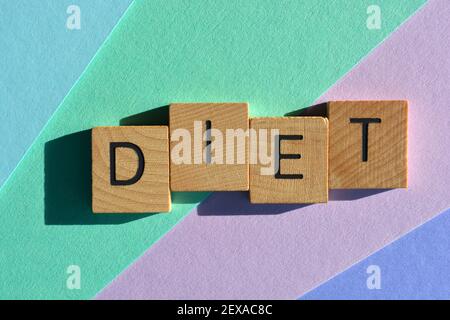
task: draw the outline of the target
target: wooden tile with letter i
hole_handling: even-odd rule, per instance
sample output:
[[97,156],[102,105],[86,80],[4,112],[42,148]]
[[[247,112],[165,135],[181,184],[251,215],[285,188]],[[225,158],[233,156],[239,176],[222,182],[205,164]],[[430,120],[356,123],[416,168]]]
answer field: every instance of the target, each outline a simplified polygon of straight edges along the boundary
[[166,212],[170,211],[171,203],[169,185],[169,143],[167,126],[124,126],[120,127],[97,127],[92,130],[92,205],[94,213],[133,213]]
[[331,189],[374,189],[407,188],[407,121],[408,105],[407,101],[333,101],[328,103],[327,109],[330,129],[329,167],[329,184]]
[[248,162],[248,131],[249,123],[247,103],[177,103],[170,105],[170,133],[171,139],[170,146],[171,152],[170,175],[171,191],[244,191],[249,189]]
[[328,122],[326,118],[318,117],[284,117],[280,118],[255,118],[250,120],[251,133],[250,156],[250,203],[319,203],[328,201]]

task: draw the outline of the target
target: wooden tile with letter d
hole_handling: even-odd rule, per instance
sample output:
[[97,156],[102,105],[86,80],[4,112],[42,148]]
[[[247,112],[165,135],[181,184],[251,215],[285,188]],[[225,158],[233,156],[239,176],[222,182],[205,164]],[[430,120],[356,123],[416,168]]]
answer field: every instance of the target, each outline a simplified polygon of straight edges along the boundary
[[329,183],[331,189],[342,189],[407,188],[407,118],[408,106],[407,101],[333,101],[328,103],[328,114],[330,130],[329,169]]
[[92,130],[92,205],[94,213],[132,213],[165,212],[170,211],[171,205],[169,186],[169,143],[167,126],[124,126],[120,127],[97,127]]
[[318,117],[284,117],[280,118],[255,118],[250,120],[250,203],[316,203],[328,201],[328,122],[326,118]]

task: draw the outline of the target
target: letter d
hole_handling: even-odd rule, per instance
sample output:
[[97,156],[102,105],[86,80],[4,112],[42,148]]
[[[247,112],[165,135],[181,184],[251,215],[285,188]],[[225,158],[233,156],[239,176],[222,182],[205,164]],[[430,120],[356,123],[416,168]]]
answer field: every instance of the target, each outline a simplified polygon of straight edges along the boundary
[[[139,181],[142,176],[144,172],[144,156],[142,150],[136,145],[132,143],[128,142],[110,142],[110,177],[111,185],[116,186],[132,185]],[[118,180],[116,176],[116,148],[127,148],[131,149],[135,152],[138,157],[138,167],[135,175],[131,178],[127,180]]]

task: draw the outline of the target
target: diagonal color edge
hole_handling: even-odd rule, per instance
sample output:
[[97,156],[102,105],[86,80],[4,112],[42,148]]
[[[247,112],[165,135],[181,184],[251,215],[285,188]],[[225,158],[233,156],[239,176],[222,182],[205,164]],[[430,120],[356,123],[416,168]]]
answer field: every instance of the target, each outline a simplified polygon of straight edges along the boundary
[[[0,83],[7,90],[0,98],[0,104],[4,107],[0,112],[0,118],[8,119],[0,129],[0,134],[3,138],[1,144],[1,149],[5,151],[0,164],[0,191],[47,123],[89,64],[130,4],[131,0],[126,0],[113,8],[106,10],[108,5],[105,1],[91,2],[81,0],[76,2],[81,11],[81,30],[67,30],[64,19],[70,16],[65,12],[72,2],[66,1],[47,1],[31,7],[26,1],[15,2],[3,7],[1,23],[5,24],[3,30],[4,35],[0,42],[0,47],[4,53],[1,65],[3,71]],[[20,126],[20,135],[16,132]],[[13,14],[20,11],[20,15]]]
[[98,295],[98,299],[147,298],[221,298],[240,299],[295,298],[375,251],[397,239],[410,230],[424,223],[449,206],[447,187],[450,181],[447,158],[450,151],[450,143],[446,137],[450,123],[445,117],[449,97],[445,92],[450,76],[449,48],[445,43],[450,27],[447,17],[450,13],[450,9],[443,0],[431,2],[316,102],[338,99],[389,99],[408,98],[410,102],[409,150],[410,186],[409,190],[392,190],[379,193],[332,191],[330,205],[293,206],[250,206],[244,193],[214,193],[165,237],[146,252],[143,257],[128,269]]
[[450,262],[450,238],[448,232],[450,225],[450,210],[447,210],[431,220],[389,245],[305,294],[299,298],[303,300],[356,299],[385,300],[424,299],[428,300],[449,299],[450,285],[448,281],[448,266]]
[[[273,6],[273,1],[229,1],[225,3],[190,2],[181,9],[179,1],[139,1],[131,7],[53,116],[0,193],[0,211],[4,213],[1,233],[5,235],[0,256],[5,272],[0,274],[1,298],[81,298],[91,296],[181,219],[199,199],[179,199],[171,215],[133,216],[93,216],[87,204],[89,196],[89,127],[101,125],[118,125],[118,119],[173,101],[192,100],[201,101],[248,100],[259,114],[282,114],[296,104],[307,105],[382,39],[422,2],[418,0],[400,6],[390,1],[383,5],[387,24],[379,33],[359,32],[357,28],[363,26],[366,18],[364,5],[351,2],[290,2],[290,8]],[[70,290],[66,287],[67,267],[73,264],[78,265],[82,271],[83,282],[80,290]],[[329,53],[320,56],[317,52]]]

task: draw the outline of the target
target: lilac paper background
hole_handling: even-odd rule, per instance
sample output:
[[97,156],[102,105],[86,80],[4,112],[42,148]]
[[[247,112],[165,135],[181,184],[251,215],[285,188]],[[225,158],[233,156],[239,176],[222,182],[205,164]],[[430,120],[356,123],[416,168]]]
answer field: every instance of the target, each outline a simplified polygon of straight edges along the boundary
[[[300,298],[304,300],[332,299],[450,299],[450,283],[449,279],[450,261],[450,210],[447,210],[424,225],[391,244],[315,289]],[[381,288],[369,290],[367,286],[367,280],[369,276],[366,269],[373,264],[380,268]]]
[[142,298],[237,298],[295,298],[308,291],[446,209],[450,202],[448,189],[450,174],[447,158],[450,151],[448,135],[450,124],[447,114],[450,93],[447,87],[450,79],[450,50],[447,41],[450,30],[450,7],[445,0],[429,2],[429,4],[321,98],[319,102],[335,99],[409,99],[409,189],[369,193],[357,192],[351,193],[332,191],[330,203],[305,206],[262,206],[249,205],[246,193],[216,193],[211,196],[98,295],[99,299]]

